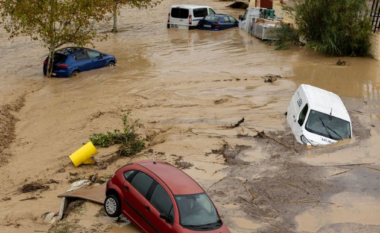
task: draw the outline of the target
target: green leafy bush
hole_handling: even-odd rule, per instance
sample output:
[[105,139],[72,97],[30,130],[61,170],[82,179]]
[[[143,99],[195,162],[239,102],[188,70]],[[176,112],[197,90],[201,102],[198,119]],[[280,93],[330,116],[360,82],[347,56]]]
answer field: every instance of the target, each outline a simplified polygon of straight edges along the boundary
[[123,123],[123,131],[116,129],[112,132],[108,132],[104,134],[94,134],[90,136],[90,140],[95,146],[104,147],[108,147],[117,144],[121,144],[119,150],[119,154],[123,156],[131,156],[136,154],[142,151],[145,147],[145,139],[141,139],[137,133],[135,128],[139,126],[139,120],[135,120],[130,124],[128,120],[130,113],[129,111],[122,119]]
[[278,41],[277,39],[274,43],[276,47],[276,50],[285,50],[290,49],[290,46],[293,45],[300,45],[298,30],[294,29],[291,25],[283,23],[280,23],[280,27],[277,29]]
[[366,0],[295,0],[295,7],[287,7],[284,9],[293,14],[300,34],[306,42],[306,46],[315,50],[329,55],[344,56],[363,56],[367,55],[370,47],[369,36],[371,32],[371,23],[368,14],[368,9],[366,5]]

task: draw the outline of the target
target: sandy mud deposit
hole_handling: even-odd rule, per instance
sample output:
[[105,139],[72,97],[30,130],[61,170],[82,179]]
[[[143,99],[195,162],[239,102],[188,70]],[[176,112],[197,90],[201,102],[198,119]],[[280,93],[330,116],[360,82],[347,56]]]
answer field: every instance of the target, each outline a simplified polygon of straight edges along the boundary
[[[231,232],[380,232],[380,226],[380,157],[380,68],[379,63],[369,58],[344,58],[347,66],[336,66],[337,58],[325,57],[303,49],[295,48],[289,51],[277,51],[236,28],[220,32],[171,30],[166,29],[167,10],[176,1],[166,0],[159,7],[151,10],[124,9],[120,18],[121,33],[111,36],[110,40],[97,44],[97,49],[116,56],[118,66],[82,73],[73,79],[47,79],[42,77],[42,65],[46,50],[39,44],[20,37],[11,42],[4,31],[0,30],[0,119],[0,186],[0,232],[58,232],[62,229],[71,232],[140,232],[132,225],[105,217],[99,205],[87,202],[73,205],[67,217],[55,227],[43,223],[42,216],[47,212],[57,212],[60,207],[60,199],[56,196],[68,190],[72,182],[95,175],[105,178],[112,176],[115,170],[131,161],[155,157],[181,167],[209,192]],[[293,93],[300,83],[311,84],[334,92],[341,96],[352,117],[355,138],[324,148],[306,149],[296,143],[288,128],[284,114]],[[136,157],[115,159],[113,155],[117,147],[99,149],[98,166],[89,165],[75,168],[67,157],[86,142],[91,134],[121,129],[122,114],[132,111],[132,119],[140,119],[140,133],[151,137],[146,149]],[[206,3],[218,11],[237,16],[243,12],[226,7],[227,3],[210,1]],[[265,83],[261,77],[269,73],[283,76],[273,83]],[[244,117],[244,122],[235,128],[229,128]],[[24,187],[30,187],[32,192],[19,192]],[[205,1],[196,0],[190,3],[205,5]],[[256,137],[257,131],[266,133]]]

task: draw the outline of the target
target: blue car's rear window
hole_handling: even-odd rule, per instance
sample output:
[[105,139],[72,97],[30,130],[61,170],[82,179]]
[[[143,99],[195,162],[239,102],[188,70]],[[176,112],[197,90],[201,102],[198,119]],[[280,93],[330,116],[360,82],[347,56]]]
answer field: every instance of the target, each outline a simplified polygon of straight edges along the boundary
[[54,56],[54,63],[65,63],[67,59],[67,56],[59,53],[55,53]]
[[208,15],[210,16],[206,16],[204,20],[211,22],[218,22],[220,17],[214,16]]

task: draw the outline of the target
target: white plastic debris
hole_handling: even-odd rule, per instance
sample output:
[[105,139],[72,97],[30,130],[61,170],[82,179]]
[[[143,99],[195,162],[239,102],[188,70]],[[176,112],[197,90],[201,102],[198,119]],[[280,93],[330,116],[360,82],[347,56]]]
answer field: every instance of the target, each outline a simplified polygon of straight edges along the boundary
[[68,191],[68,192],[76,190],[89,185],[91,184],[91,181],[87,180],[80,180],[78,181],[77,181],[73,183],[72,184],[70,189],[66,191]]
[[63,219],[64,217],[64,212],[68,204],[67,198],[65,197],[62,198],[61,207],[59,212],[58,219],[59,221]]
[[46,214],[44,219],[44,223],[49,223],[50,225],[53,220],[55,215],[55,213],[54,212],[50,212]]

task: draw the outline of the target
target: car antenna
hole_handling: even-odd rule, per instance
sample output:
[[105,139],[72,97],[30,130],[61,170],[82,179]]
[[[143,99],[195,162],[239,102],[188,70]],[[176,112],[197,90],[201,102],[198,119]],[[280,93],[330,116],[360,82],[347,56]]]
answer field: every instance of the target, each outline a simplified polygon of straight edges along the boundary
[[332,110],[334,109],[331,108],[330,116],[332,116]]
[[155,155],[153,155],[153,164],[156,164],[155,157]]

